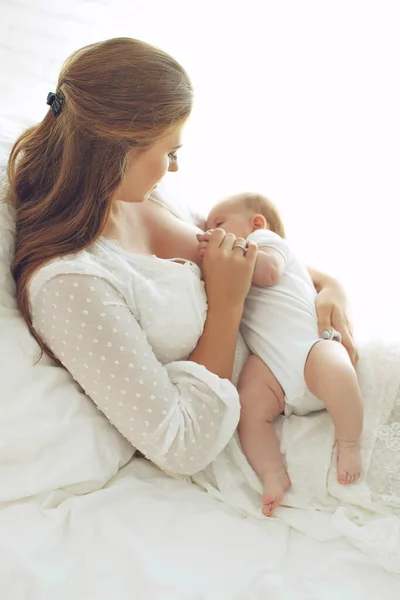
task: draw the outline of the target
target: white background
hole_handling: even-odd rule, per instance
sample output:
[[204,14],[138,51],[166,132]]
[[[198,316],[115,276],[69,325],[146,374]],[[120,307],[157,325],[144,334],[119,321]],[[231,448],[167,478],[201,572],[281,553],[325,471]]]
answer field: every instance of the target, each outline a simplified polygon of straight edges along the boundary
[[180,172],[166,177],[171,193],[206,212],[214,201],[231,192],[248,189],[266,193],[281,209],[289,236],[306,262],[338,276],[348,289],[358,333],[400,338],[398,248],[400,137],[400,3],[395,0],[284,1],[166,0],[73,0],[0,0],[0,134],[10,134],[12,120],[28,122],[41,119],[46,111],[46,94],[54,89],[62,61],[79,46],[118,35],[136,37],[157,45],[175,56],[187,70],[195,86],[196,102],[180,154]]

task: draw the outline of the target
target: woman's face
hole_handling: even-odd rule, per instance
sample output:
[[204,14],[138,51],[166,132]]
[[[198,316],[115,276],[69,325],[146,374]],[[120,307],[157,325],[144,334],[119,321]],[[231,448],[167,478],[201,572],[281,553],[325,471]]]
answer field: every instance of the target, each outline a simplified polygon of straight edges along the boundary
[[149,149],[145,151],[132,150],[129,154],[124,178],[114,195],[115,200],[132,203],[135,202],[142,202],[148,198],[152,191],[161,180],[167,171],[174,172],[178,170],[178,164],[176,152],[182,145],[181,141],[182,131],[185,123],[183,122],[174,126],[167,135],[158,141]]

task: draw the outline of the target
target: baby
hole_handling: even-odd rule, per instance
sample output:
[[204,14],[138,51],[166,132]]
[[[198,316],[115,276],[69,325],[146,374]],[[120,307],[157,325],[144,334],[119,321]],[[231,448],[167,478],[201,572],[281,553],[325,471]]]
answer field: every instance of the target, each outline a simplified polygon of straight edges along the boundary
[[[263,513],[268,517],[281,502],[284,494],[291,483],[282,461],[278,439],[272,424],[274,419],[281,413],[303,415],[326,408],[334,423],[337,446],[337,476],[340,484],[352,483],[359,478],[361,470],[359,443],[363,422],[362,397],[355,372],[345,348],[327,332],[325,341],[319,337],[315,305],[316,291],[306,268],[292,253],[285,239],[284,227],[275,207],[267,198],[257,194],[246,193],[231,197],[216,205],[207,218],[207,229],[221,228],[258,245],[259,250],[251,289],[246,300],[241,327],[244,338],[252,353],[243,369],[238,386],[241,404],[239,434],[242,446],[249,462],[263,482]],[[284,392],[275,396],[266,393],[266,364],[273,373]],[[207,242],[200,242],[200,253],[204,254]]]

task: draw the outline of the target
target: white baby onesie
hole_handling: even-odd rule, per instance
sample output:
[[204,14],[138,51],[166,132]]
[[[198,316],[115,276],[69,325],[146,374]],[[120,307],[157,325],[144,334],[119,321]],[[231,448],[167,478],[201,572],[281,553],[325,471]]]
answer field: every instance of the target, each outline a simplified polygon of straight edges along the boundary
[[303,414],[324,409],[323,403],[307,391],[304,376],[304,368],[308,354],[315,343],[320,341],[315,307],[316,291],[310,276],[304,265],[294,256],[285,240],[271,231],[263,229],[253,232],[246,240],[255,242],[258,247],[270,247],[278,251],[285,259],[286,267],[278,283],[270,287],[252,286],[246,300],[241,327],[244,338],[252,353],[260,357],[275,375],[284,390],[286,403],[285,414]]

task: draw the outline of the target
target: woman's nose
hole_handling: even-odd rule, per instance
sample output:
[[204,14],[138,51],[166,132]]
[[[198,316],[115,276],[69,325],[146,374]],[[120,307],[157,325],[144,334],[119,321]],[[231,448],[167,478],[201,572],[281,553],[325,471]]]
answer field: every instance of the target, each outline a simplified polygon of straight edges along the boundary
[[177,161],[174,161],[170,163],[168,169],[169,172],[174,172],[178,171],[179,168],[178,163]]

